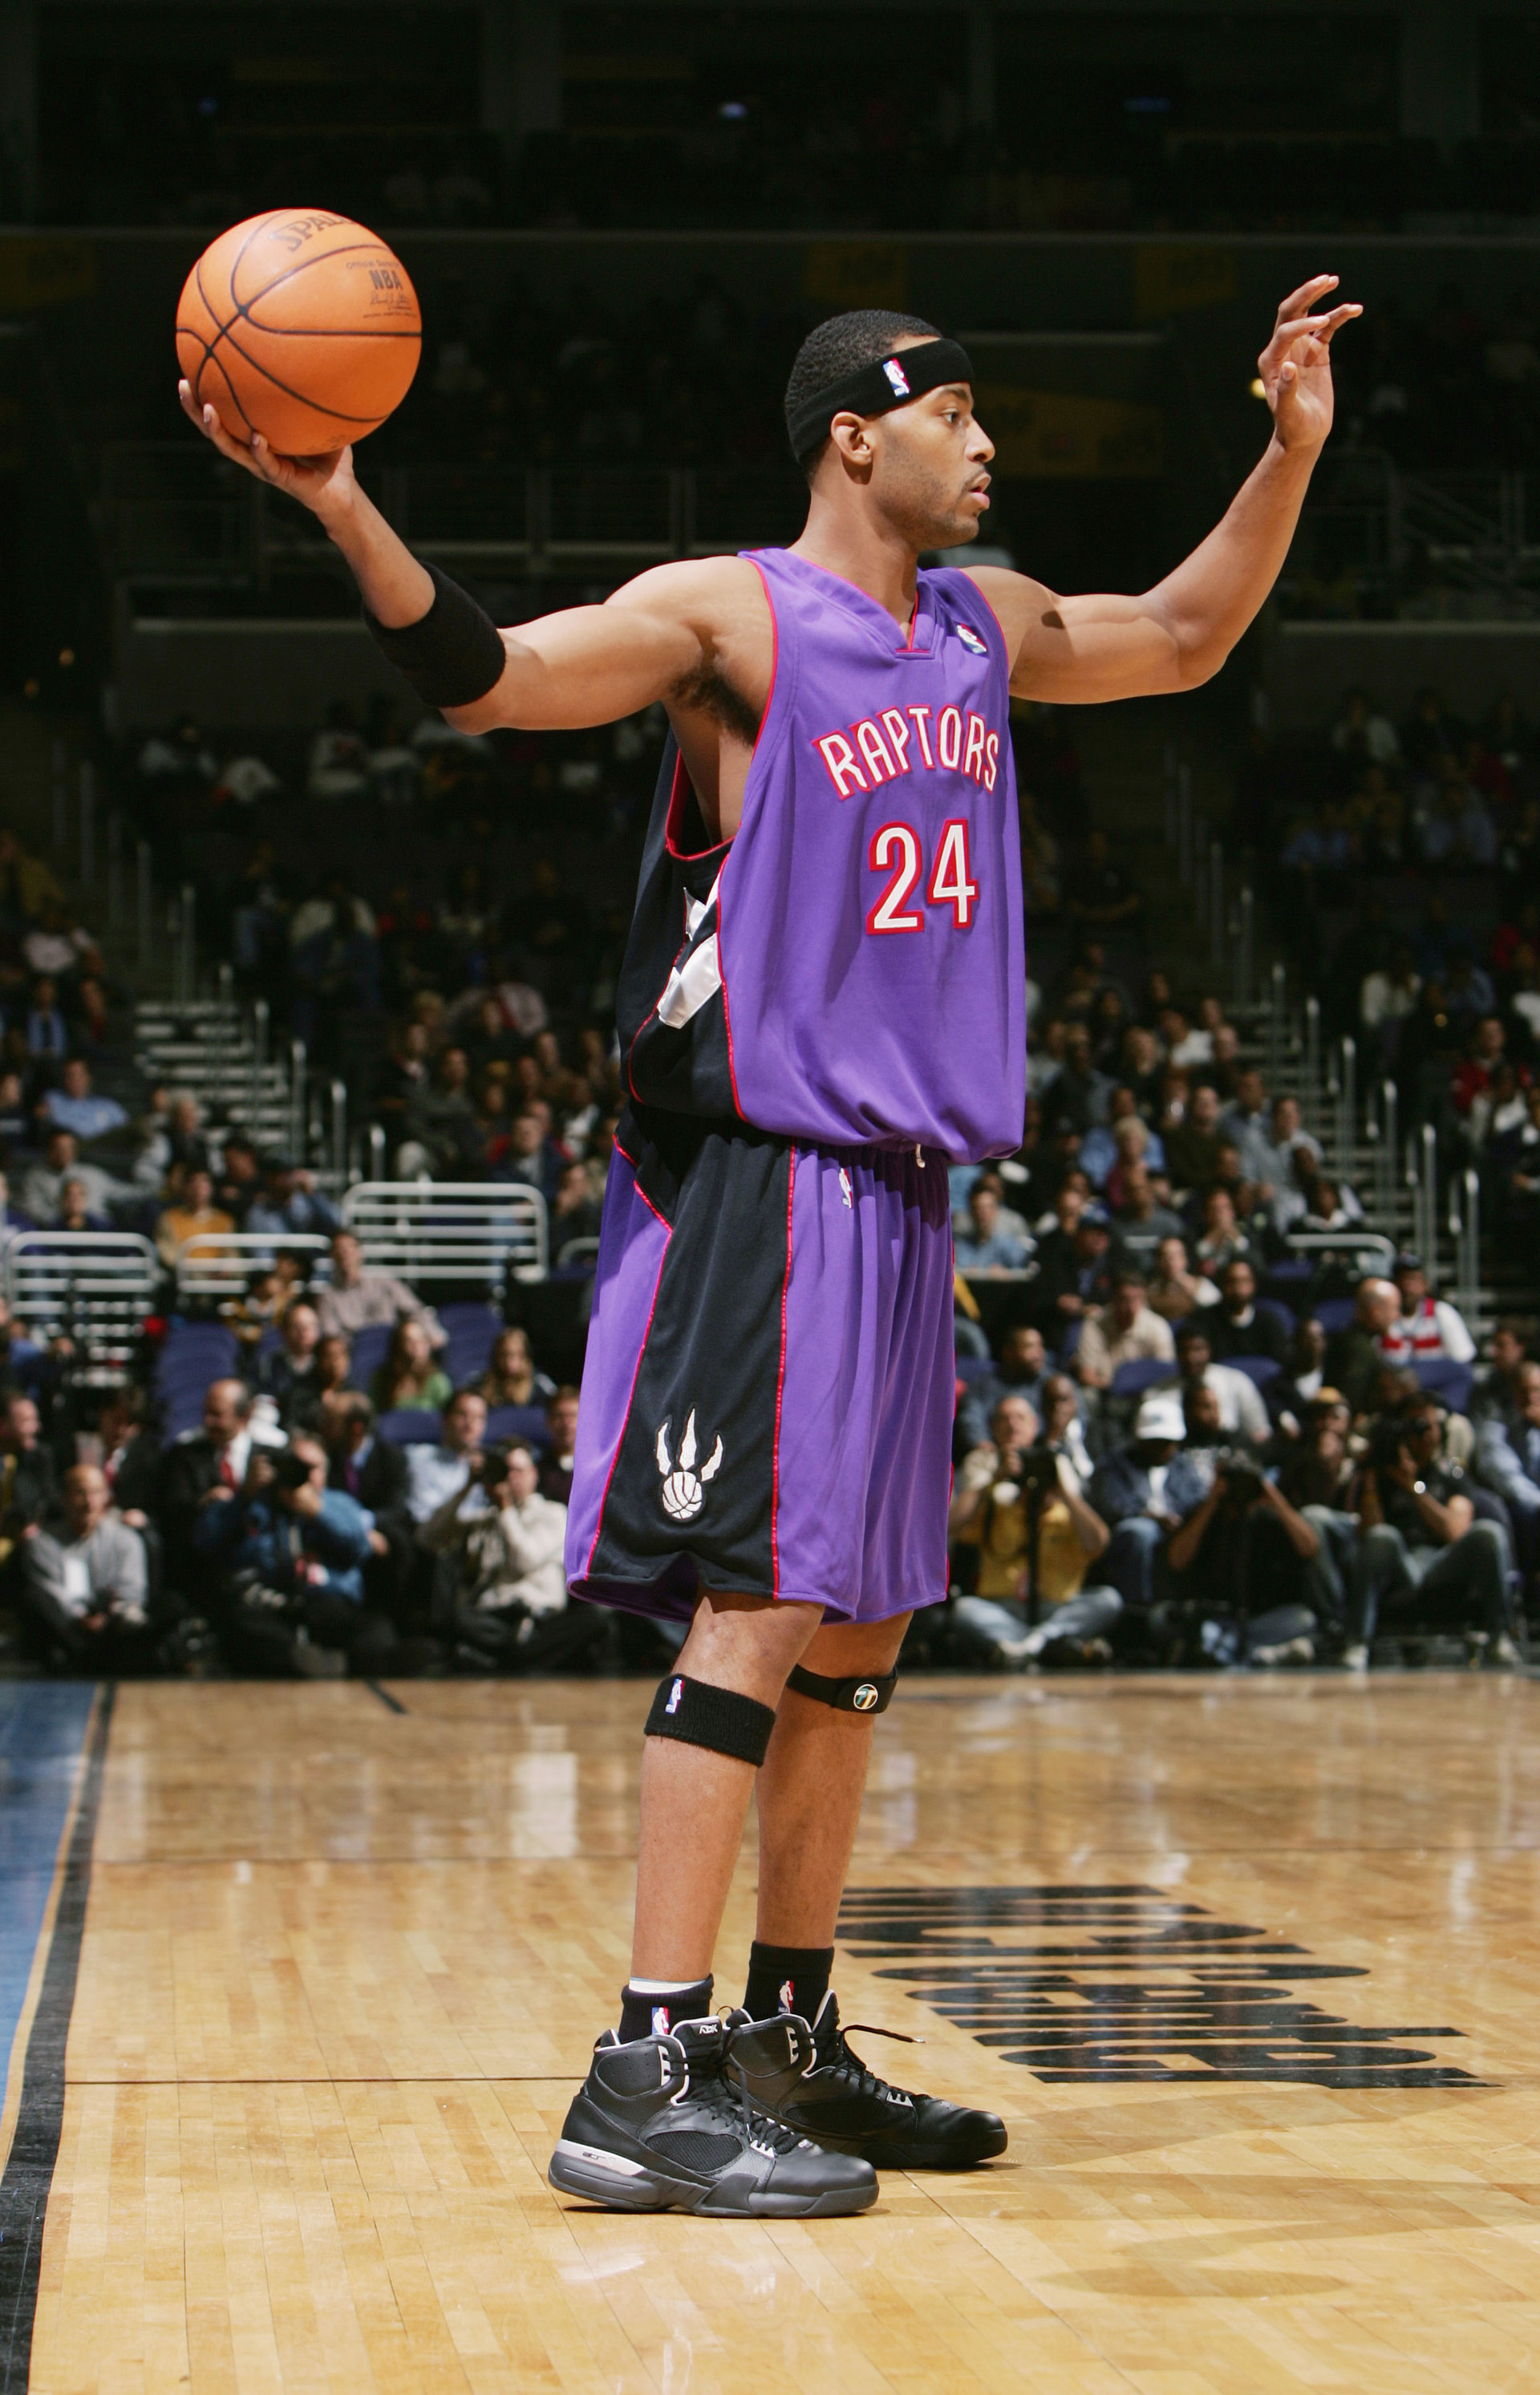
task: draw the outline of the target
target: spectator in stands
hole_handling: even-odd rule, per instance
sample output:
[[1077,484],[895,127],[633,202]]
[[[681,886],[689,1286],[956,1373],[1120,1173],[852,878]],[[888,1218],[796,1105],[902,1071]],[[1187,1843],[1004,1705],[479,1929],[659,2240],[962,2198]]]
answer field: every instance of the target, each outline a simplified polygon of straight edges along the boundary
[[1539,1082],[1526,1092],[1526,1120],[1494,1142],[1489,1161],[1498,1192],[1497,1213],[1505,1242],[1522,1252],[1530,1249],[1540,1225],[1540,1086]]
[[1174,1361],[1175,1352],[1171,1325],[1148,1307],[1144,1276],[1126,1267],[1115,1274],[1110,1303],[1085,1316],[1074,1358],[1075,1376],[1086,1386],[1103,1390],[1110,1387],[1117,1370],[1125,1363],[1148,1360]]
[[570,1502],[573,1466],[578,1431],[579,1391],[568,1383],[560,1387],[547,1406],[547,1426],[544,1455],[541,1462],[540,1485],[543,1495],[565,1505]]
[[1260,1445],[1268,1438],[1269,1428],[1266,1408],[1258,1390],[1247,1375],[1229,1365],[1215,1363],[1206,1331],[1197,1320],[1179,1325],[1175,1333],[1176,1389],[1185,1405],[1194,1388],[1208,1388],[1217,1403],[1219,1426],[1227,1436],[1245,1438]]
[[[1109,1536],[1107,1526],[1085,1501],[1077,1474],[1068,1461],[1037,1446],[1039,1421],[1023,1397],[1003,1398],[993,1418],[991,1443],[972,1451],[960,1469],[949,1519],[951,1539],[979,1549],[976,1594],[956,1599],[955,1619],[1003,1668],[1029,1669],[1051,1644],[1062,1641],[1081,1649],[1082,1660],[1110,1658],[1104,1640],[1122,1609],[1121,1600],[1110,1586],[1084,1587],[1087,1568],[1106,1553]],[[1030,1627],[1031,1609],[1043,1608],[1042,1618]],[[1034,1543],[1032,1511],[1038,1514]]]
[[73,1133],[78,1140],[90,1143],[126,1126],[128,1118],[125,1108],[114,1099],[93,1092],[90,1067],[81,1057],[73,1057],[64,1064],[60,1084],[46,1092],[38,1110],[43,1118]]
[[29,1169],[20,1189],[21,1210],[40,1227],[56,1227],[60,1222],[60,1198],[65,1180],[77,1179],[85,1189],[88,1211],[102,1220],[109,1219],[118,1184],[99,1166],[78,1163],[75,1136],[65,1129],[55,1129],[46,1137],[43,1161]]
[[1148,1613],[1157,1596],[1157,1563],[1167,1539],[1205,1495],[1209,1481],[1180,1450],[1187,1433],[1182,1400],[1174,1393],[1157,1392],[1144,1399],[1135,1419],[1133,1438],[1102,1460],[1093,1478],[1088,1495],[1094,1510],[1111,1528],[1104,1563],[1105,1576],[1128,1604]]
[[281,1443],[281,1435],[252,1420],[252,1394],[241,1380],[231,1377],[215,1380],[205,1394],[201,1430],[182,1434],[164,1454],[158,1510],[171,1582],[191,1595],[196,1585],[195,1527],[201,1509],[216,1499],[217,1490],[231,1496],[244,1485],[254,1445]]
[[235,1230],[234,1218],[215,1204],[213,1177],[204,1169],[184,1174],[179,1167],[173,1169],[173,1185],[180,1183],[180,1194],[162,1212],[156,1224],[155,1244],[166,1269],[175,1271],[182,1245],[195,1237],[206,1243],[200,1254],[209,1258],[230,1251],[211,1244],[226,1237]]
[[0,1394],[0,1588],[8,1588],[24,1545],[35,1535],[37,1525],[57,1501],[58,1483],[53,1453],[42,1441],[40,1414],[34,1399],[18,1389]]
[[369,1393],[378,1413],[408,1409],[438,1410],[449,1405],[452,1391],[446,1375],[436,1362],[427,1325],[414,1316],[407,1316],[396,1325],[385,1360],[373,1376]]
[[1475,1659],[1509,1670],[1519,1662],[1507,1581],[1508,1546],[1503,1529],[1493,1520],[1478,1520],[1463,1475],[1432,1460],[1442,1431],[1436,1409],[1427,1406],[1377,1424],[1359,1486],[1361,1537],[1352,1566],[1345,1665],[1353,1672],[1366,1671],[1381,1612],[1419,1626],[1452,1617],[1466,1627]]
[[1238,1356],[1267,1358],[1281,1368],[1287,1356],[1288,1335],[1279,1315],[1257,1305],[1256,1277],[1249,1259],[1237,1255],[1223,1266],[1220,1275],[1220,1302],[1204,1309],[1199,1319],[1209,1339],[1211,1352],[1215,1361],[1222,1364]]
[[[315,1394],[317,1356],[321,1334],[317,1311],[309,1301],[298,1300],[287,1309],[281,1327],[279,1345],[260,1356],[257,1366],[257,1392],[272,1399],[281,1426],[287,1430],[297,1416],[294,1408]],[[313,1407],[304,1407],[305,1413],[313,1421]]]
[[1232,1025],[1220,1021],[1212,1034],[1212,1056],[1207,1064],[1197,1068],[1195,1079],[1213,1088],[1219,1099],[1222,1110],[1236,1102],[1242,1069],[1239,1058],[1239,1034]]
[[1371,1275],[1360,1282],[1355,1292],[1355,1311],[1352,1319],[1329,1340],[1323,1365],[1326,1383],[1342,1391],[1356,1416],[1364,1411],[1384,1357],[1383,1339],[1401,1316],[1401,1296],[1395,1282]]
[[60,1187],[57,1227],[60,1231],[77,1234],[107,1228],[106,1217],[90,1212],[85,1179],[77,1172],[66,1177]]
[[1422,986],[1411,947],[1403,942],[1395,948],[1389,966],[1374,969],[1364,977],[1361,987],[1359,1007],[1360,1022],[1376,1062],[1387,1068],[1395,1064],[1402,1025],[1416,1008]]
[[216,1204],[231,1215],[238,1229],[245,1229],[248,1213],[261,1188],[260,1172],[255,1145],[244,1133],[232,1132],[224,1138],[221,1171],[216,1186]]
[[531,1101],[515,1115],[511,1123],[508,1149],[491,1175],[496,1181],[537,1188],[550,1205],[553,1200],[557,1181],[566,1160],[549,1135],[550,1111],[540,1101]]
[[568,1669],[605,1634],[604,1616],[594,1607],[569,1607],[563,1558],[567,1507],[539,1493],[538,1465],[528,1445],[517,1443],[487,1449],[474,1486],[483,1502],[474,1512],[466,1512],[470,1487],[446,1500],[418,1532],[421,1544],[441,1558],[435,1619],[455,1654],[482,1669],[528,1671]]
[[1318,1143],[1302,1129],[1299,1105],[1294,1098],[1283,1094],[1273,1101],[1268,1136],[1255,1144],[1255,1161],[1259,1183],[1271,1190],[1270,1208],[1275,1226],[1281,1231],[1306,1211],[1305,1185],[1319,1172],[1321,1159]]
[[966,1274],[996,1274],[1023,1269],[1031,1251],[1031,1242],[1000,1226],[1001,1202],[997,1187],[988,1178],[980,1178],[970,1191],[968,1200],[969,1230],[955,1242],[957,1269]]
[[366,1599],[378,1614],[401,1622],[414,1546],[414,1527],[407,1504],[408,1478],[407,1450],[377,1437],[375,1411],[368,1398],[355,1390],[333,1389],[319,1398],[316,1427],[328,1454],[328,1484],[353,1498],[370,1517],[369,1557],[363,1567]]
[[1121,1196],[1114,1211],[1114,1248],[1119,1253],[1150,1257],[1157,1247],[1173,1238],[1183,1241],[1185,1227],[1178,1213],[1160,1199],[1147,1165],[1130,1165],[1113,1181],[1121,1180]]
[[559,1259],[569,1243],[579,1240],[598,1239],[603,1209],[593,1196],[585,1161],[574,1160],[562,1167],[550,1216],[550,1246],[553,1262]]
[[1087,1444],[1082,1412],[1082,1394],[1073,1377],[1066,1371],[1050,1372],[1042,1382],[1042,1406],[1034,1409],[1041,1418],[1040,1441],[1047,1449],[1063,1456],[1074,1472],[1082,1489],[1087,1489],[1094,1475],[1095,1464]]
[[60,1498],[25,1545],[20,1579],[21,1598],[47,1647],[75,1668],[108,1674],[140,1669],[150,1660],[149,1586],[145,1540],[113,1510],[106,1478],[99,1467],[81,1463],[64,1473]]
[[1406,1250],[1396,1258],[1393,1276],[1400,1301],[1396,1317],[1379,1339],[1382,1353],[1391,1361],[1412,1364],[1440,1356],[1464,1364],[1474,1362],[1477,1345],[1457,1309],[1447,1301],[1436,1299],[1430,1293],[1422,1257]]
[[[21,1075],[15,1070],[0,1069],[0,1153],[7,1156],[14,1147],[27,1144],[33,1126],[25,1109]],[[0,1215],[0,1231],[11,1218]]]
[[1257,1067],[1246,1066],[1238,1073],[1234,1101],[1220,1118],[1219,1135],[1238,1149],[1243,1177],[1258,1184],[1263,1203],[1270,1199],[1276,1185],[1268,1181],[1268,1167],[1272,1161],[1272,1127],[1263,1075]]
[[98,1419],[98,1436],[100,1445],[100,1464],[114,1510],[131,1528],[143,1532],[158,1507],[161,1477],[161,1449],[150,1425],[150,1403],[144,1389],[131,1382],[108,1393]]
[[1314,1405],[1328,1386],[1323,1369],[1328,1337],[1319,1318],[1309,1315],[1295,1325],[1284,1361],[1283,1373],[1268,1387],[1267,1401],[1275,1420],[1288,1437],[1298,1437],[1307,1409]]
[[59,1005],[56,980],[46,973],[36,980],[23,1022],[27,1055],[35,1064],[61,1065],[67,1053],[69,1043],[67,1025]]
[[[1320,1632],[1334,1620],[1337,1596],[1323,1562],[1321,1536],[1249,1455],[1220,1449],[1215,1456],[1212,1486],[1170,1539],[1166,1556],[1179,1600],[1198,1635],[1199,1650],[1224,1661],[1232,1655],[1262,1668],[1314,1661]],[[1194,1426],[1205,1436],[1212,1416],[1208,1406],[1194,1407]]]
[[450,1497],[463,1490],[471,1475],[472,1462],[480,1456],[485,1437],[486,1409],[484,1399],[473,1390],[462,1389],[450,1399],[444,1410],[441,1439],[438,1443],[413,1445],[406,1449],[408,1473],[407,1509],[418,1528]]
[[1540,1568],[1540,1364],[1524,1360],[1516,1367],[1507,1400],[1483,1411],[1477,1429],[1475,1456],[1478,1477],[1484,1487],[1503,1497],[1513,1525],[1519,1562],[1527,1577]]
[[421,1324],[432,1350],[443,1349],[448,1337],[436,1315],[405,1282],[387,1273],[365,1270],[362,1245],[353,1232],[339,1229],[331,1240],[332,1279],[316,1290],[314,1302],[323,1334],[344,1333],[352,1338],[362,1330],[414,1320]]
[[1250,1256],[1253,1241],[1238,1219],[1235,1200],[1229,1189],[1215,1184],[1205,1192],[1201,1207],[1201,1229],[1193,1248],[1194,1262],[1211,1276],[1222,1273],[1223,1267],[1236,1256]]
[[251,1456],[239,1491],[212,1490],[194,1525],[193,1544],[206,1571],[214,1576],[208,1594],[222,1644],[234,1667],[267,1676],[339,1677],[370,1627],[363,1573],[371,1555],[369,1516],[352,1497],[327,1486],[328,1455],[318,1438],[301,1434],[281,1453],[258,1449]]
[[1502,1020],[1494,1014],[1485,1014],[1476,1021],[1470,1033],[1465,1057],[1454,1076],[1451,1093],[1456,1112],[1463,1117],[1468,1115],[1473,1099],[1480,1092],[1489,1091],[1498,1066],[1505,1061],[1506,1029]]
[[1135,883],[1113,858],[1106,834],[1094,829],[1087,838],[1082,862],[1070,877],[1067,909],[1072,920],[1083,926],[1103,929],[1134,922],[1142,913],[1144,902]]
[[1111,1292],[1111,1272],[1107,1256],[1111,1237],[1107,1224],[1086,1213],[1083,1188],[1071,1182],[1061,1190],[1055,1205],[1055,1227],[1042,1237],[1037,1255],[1038,1271],[1027,1298],[1033,1316],[1050,1347],[1060,1348],[1072,1324],[1078,1321],[1087,1306],[1108,1302]]
[[474,1385],[490,1410],[510,1407],[547,1406],[556,1393],[556,1384],[535,1365],[526,1330],[516,1325],[502,1330],[494,1343],[486,1370]]
[[1081,1133],[1108,1119],[1115,1085],[1110,1077],[1095,1066],[1090,1029],[1084,1023],[1071,1022],[1066,1027],[1063,1064],[1058,1076],[1042,1095],[1045,1118],[1051,1124],[1067,1120]]
[[1146,1296],[1151,1310],[1175,1324],[1203,1307],[1218,1303],[1219,1292],[1217,1285],[1189,1265],[1185,1237],[1175,1234],[1161,1238]]
[[1182,1119],[1163,1135],[1169,1173],[1174,1188],[1184,1190],[1206,1187],[1213,1180],[1218,1162],[1220,1105],[1216,1092],[1201,1082],[1192,1088]]
[[282,1156],[270,1156],[264,1163],[262,1192],[247,1210],[246,1231],[280,1237],[286,1234],[320,1234],[330,1237],[341,1227],[335,1206],[317,1187],[315,1174]]
[[8,1302],[0,1295],[0,1390],[19,1388],[30,1394],[48,1376],[49,1359],[46,1347],[27,1337],[15,1319]]
[[1330,734],[1332,748],[1349,762],[1393,766],[1400,761],[1400,742],[1390,720],[1374,709],[1367,693],[1361,688],[1346,692],[1342,713]]

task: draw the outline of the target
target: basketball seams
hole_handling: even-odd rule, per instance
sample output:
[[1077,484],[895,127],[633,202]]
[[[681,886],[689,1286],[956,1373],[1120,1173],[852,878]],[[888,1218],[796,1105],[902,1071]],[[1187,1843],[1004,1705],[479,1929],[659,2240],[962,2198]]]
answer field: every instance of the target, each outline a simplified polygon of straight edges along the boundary
[[250,355],[227,328],[229,346],[251,369],[259,374],[274,388],[317,415],[325,417],[340,424],[360,424],[375,428],[383,419],[372,414],[353,415],[333,408],[312,399],[305,392],[288,386],[259,360]]

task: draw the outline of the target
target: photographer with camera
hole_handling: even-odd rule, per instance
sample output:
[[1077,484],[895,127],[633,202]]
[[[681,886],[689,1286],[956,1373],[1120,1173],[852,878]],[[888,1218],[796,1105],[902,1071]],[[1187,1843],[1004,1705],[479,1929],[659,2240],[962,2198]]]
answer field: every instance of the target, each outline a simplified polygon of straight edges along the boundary
[[1441,1426],[1436,1406],[1428,1405],[1375,1422],[1358,1490],[1361,1535],[1351,1571],[1346,1668],[1364,1672],[1381,1614],[1391,1614],[1400,1625],[1427,1628],[1441,1619],[1463,1626],[1473,1661],[1485,1661],[1496,1668],[1512,1669],[1520,1662],[1508,1575],[1510,1556],[1507,1535],[1495,1521],[1478,1518],[1461,1470],[1436,1460]]
[[564,1670],[605,1636],[606,1617],[598,1608],[569,1606],[563,1557],[567,1507],[539,1493],[538,1465],[528,1445],[494,1444],[473,1462],[467,1486],[445,1501],[418,1531],[418,1543],[436,1556],[433,1624],[459,1664],[487,1670]]
[[1109,1661],[1106,1636],[1122,1611],[1122,1600],[1111,1587],[1083,1585],[1087,1568],[1108,1547],[1109,1532],[1082,1494],[1081,1477],[1064,1447],[1041,1444],[1039,1419],[1025,1398],[1007,1396],[994,1409],[991,1442],[970,1452],[959,1471],[949,1519],[949,1537],[979,1551],[976,1592],[957,1598],[953,1619],[1000,1669],[1030,1669],[1050,1648],[1060,1647],[1069,1661]]
[[1171,1538],[1166,1554],[1178,1605],[1186,1616],[1189,1647],[1217,1662],[1245,1661],[1263,1667],[1314,1661],[1318,1637],[1335,1614],[1334,1589],[1318,1530],[1288,1502],[1252,1453],[1220,1442],[1219,1404],[1215,1391],[1201,1383],[1186,1396],[1187,1444],[1212,1464],[1213,1483]]
[[[299,1435],[282,1451],[252,1447],[241,1489],[223,1502],[202,1507],[193,1528],[193,1544],[213,1582],[206,1598],[230,1660],[236,1669],[259,1676],[340,1677],[351,1654],[370,1645],[373,1619],[365,1609],[364,1569],[371,1555],[371,1517],[352,1496],[327,1486],[328,1457],[319,1438]],[[381,1646],[393,1643],[382,1625]]]

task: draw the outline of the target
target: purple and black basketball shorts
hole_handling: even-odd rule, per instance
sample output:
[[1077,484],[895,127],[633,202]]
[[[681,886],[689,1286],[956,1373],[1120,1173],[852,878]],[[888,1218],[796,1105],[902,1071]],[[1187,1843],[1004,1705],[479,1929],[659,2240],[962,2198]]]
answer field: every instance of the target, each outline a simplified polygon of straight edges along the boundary
[[624,1120],[606,1190],[567,1528],[566,1572],[575,1595],[653,1617],[688,1620],[703,1589],[821,1605],[832,1620],[873,1621],[944,1597],[954,1402],[953,1258],[947,1158],[888,1146],[813,1147],[750,1128],[654,1111]]

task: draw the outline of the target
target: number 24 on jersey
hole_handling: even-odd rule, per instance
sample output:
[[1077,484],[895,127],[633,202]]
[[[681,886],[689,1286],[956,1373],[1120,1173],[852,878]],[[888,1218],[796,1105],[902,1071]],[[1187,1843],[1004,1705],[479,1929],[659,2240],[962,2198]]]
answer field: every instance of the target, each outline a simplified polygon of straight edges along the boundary
[[[869,856],[870,870],[889,873],[888,884],[867,914],[866,928],[870,934],[921,933],[926,920],[914,896],[924,877],[923,844],[919,833],[908,824],[894,822],[882,826],[872,836]],[[971,926],[979,887],[970,877],[967,822],[956,818],[944,824],[924,896],[930,906],[950,906],[955,928],[965,931]]]

